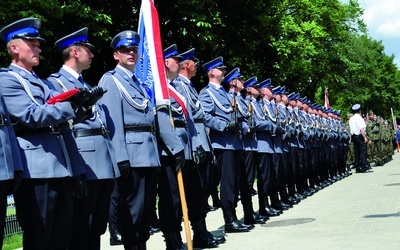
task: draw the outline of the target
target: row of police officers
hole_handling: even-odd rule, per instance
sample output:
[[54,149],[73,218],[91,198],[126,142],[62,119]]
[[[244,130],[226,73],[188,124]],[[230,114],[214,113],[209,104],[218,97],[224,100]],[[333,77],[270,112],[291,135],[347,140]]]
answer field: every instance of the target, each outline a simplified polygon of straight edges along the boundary
[[[82,79],[82,72],[90,67],[93,57],[93,45],[88,42],[88,28],[83,28],[57,40],[55,44],[63,60],[61,70],[42,80],[33,72],[33,67],[39,65],[40,47],[44,41],[39,32],[41,21],[36,18],[25,18],[5,26],[0,32],[0,37],[6,44],[11,60],[10,67],[1,70],[1,110],[2,165],[1,213],[4,219],[6,193],[14,193],[18,219],[23,230],[23,249],[100,249],[100,237],[106,230],[111,194],[117,190],[118,208],[118,225],[125,249],[146,249],[157,194],[160,223],[167,249],[181,249],[185,247],[180,236],[182,215],[177,174],[182,172],[189,218],[193,232],[193,247],[212,248],[225,242],[225,237],[209,233],[206,223],[207,196],[216,188],[215,175],[219,178],[221,206],[225,223],[225,232],[247,232],[257,224],[264,224],[270,216],[277,216],[317,190],[347,175],[346,164],[349,138],[339,112],[311,102],[297,93],[287,93],[285,87],[273,86],[270,79],[259,81],[255,76],[245,81],[238,67],[227,74],[222,56],[201,65],[208,76],[208,85],[198,93],[190,79],[196,75],[199,61],[195,55],[195,48],[179,54],[175,44],[164,50],[165,65],[170,95],[170,105],[155,105],[153,89],[138,80],[135,68],[138,58],[139,34],[128,29],[117,34],[111,42],[116,67],[104,74],[95,88]],[[255,177],[257,178],[259,213],[254,212],[251,196]],[[244,222],[238,220],[236,210],[239,198],[239,192],[244,211]]]

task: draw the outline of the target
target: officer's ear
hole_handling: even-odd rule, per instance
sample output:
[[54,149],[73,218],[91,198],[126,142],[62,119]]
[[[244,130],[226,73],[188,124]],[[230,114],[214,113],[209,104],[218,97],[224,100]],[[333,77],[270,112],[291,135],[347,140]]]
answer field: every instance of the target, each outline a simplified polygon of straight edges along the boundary
[[114,51],[113,56],[116,61],[119,61],[119,55],[117,51]]

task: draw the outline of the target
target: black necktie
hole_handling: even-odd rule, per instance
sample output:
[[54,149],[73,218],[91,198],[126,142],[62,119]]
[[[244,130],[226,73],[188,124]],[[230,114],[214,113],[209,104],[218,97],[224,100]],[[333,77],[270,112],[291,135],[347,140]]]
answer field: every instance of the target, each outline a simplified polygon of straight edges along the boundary
[[82,84],[85,88],[90,89],[90,88],[87,83],[82,79],[84,78],[80,75],[78,78],[78,81],[82,83]]

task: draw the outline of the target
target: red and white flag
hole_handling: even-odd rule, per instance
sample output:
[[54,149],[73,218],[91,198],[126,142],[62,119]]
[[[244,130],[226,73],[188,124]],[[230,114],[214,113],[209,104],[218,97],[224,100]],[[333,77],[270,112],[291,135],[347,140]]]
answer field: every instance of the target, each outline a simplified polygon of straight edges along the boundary
[[327,87],[325,90],[325,101],[324,105],[326,109],[330,108],[331,106],[329,102],[328,91]]
[[158,106],[170,105],[169,94],[165,70],[163,52],[160,31],[160,27],[157,9],[155,7],[153,0],[142,0],[139,18],[138,33],[140,37],[140,42],[138,46],[138,60],[135,72],[138,79],[150,89],[149,93],[154,104]]
[[159,107],[164,106],[168,107],[170,104],[169,96],[171,95],[180,105],[186,117],[188,117],[185,98],[174,89],[169,87],[166,75],[164,61],[158,13],[153,0],[142,0],[139,18],[138,33],[140,37],[140,42],[138,46],[138,60],[135,71],[137,78],[148,88],[148,92],[154,105]]

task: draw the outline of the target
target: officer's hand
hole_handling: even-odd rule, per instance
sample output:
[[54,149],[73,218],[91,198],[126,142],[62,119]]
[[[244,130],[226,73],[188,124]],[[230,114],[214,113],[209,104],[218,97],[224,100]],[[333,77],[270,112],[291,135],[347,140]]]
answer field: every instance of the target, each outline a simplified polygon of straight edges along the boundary
[[249,127],[248,132],[250,135],[254,135],[256,131],[256,128],[254,127]]
[[193,151],[193,156],[195,164],[198,165],[202,164],[206,161],[207,157],[206,152],[202,146],[200,144],[197,148],[196,146],[196,151]]
[[126,161],[119,162],[117,163],[120,173],[122,177],[128,177],[131,173],[132,172],[131,169],[130,163],[127,159]]
[[229,121],[231,122],[227,122],[225,128],[225,130],[235,131],[239,131],[240,127],[238,122],[236,121]]
[[73,193],[74,197],[79,198],[84,198],[88,196],[88,188],[85,176],[83,174],[72,178],[73,189]]
[[107,91],[107,90],[99,86],[95,86],[89,91],[90,93],[90,98],[82,105],[86,108],[91,106],[95,104]]
[[172,167],[175,168],[176,173],[177,172],[183,168],[185,163],[185,157],[184,150],[182,150],[175,155],[174,156],[173,164]]
[[22,171],[15,171],[14,173],[14,177],[10,184],[8,188],[7,193],[9,195],[13,194],[19,187],[21,182],[22,176]]
[[74,110],[78,109],[81,106],[87,101],[88,101],[91,95],[88,89],[84,88],[79,88],[80,91],[70,98],[69,100]]
[[285,131],[282,127],[278,126],[276,129],[276,134],[277,134],[281,135],[285,133]]

